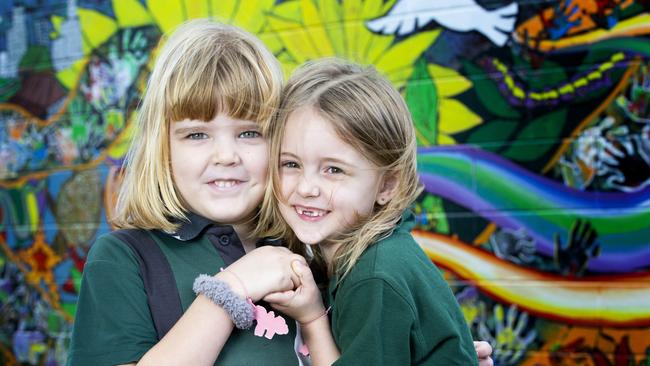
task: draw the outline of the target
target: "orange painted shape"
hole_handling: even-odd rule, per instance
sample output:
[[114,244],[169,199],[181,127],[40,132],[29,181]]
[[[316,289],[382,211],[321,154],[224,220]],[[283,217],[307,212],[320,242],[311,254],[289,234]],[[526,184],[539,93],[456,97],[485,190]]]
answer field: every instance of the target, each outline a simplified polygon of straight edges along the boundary
[[472,282],[483,292],[503,302],[514,304],[523,309],[538,316],[556,320],[570,324],[612,326],[625,327],[650,325],[650,273],[580,278],[571,278],[545,273],[522,267],[496,257],[490,253],[474,246],[446,236],[420,231],[414,231],[415,238],[432,260],[437,264]]

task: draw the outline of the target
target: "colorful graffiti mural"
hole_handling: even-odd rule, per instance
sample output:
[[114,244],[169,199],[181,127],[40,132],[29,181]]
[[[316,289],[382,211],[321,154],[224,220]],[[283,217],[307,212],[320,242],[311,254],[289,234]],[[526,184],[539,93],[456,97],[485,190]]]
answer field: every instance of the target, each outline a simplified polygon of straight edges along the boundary
[[415,235],[426,252],[445,272],[476,338],[493,343],[495,365],[650,365],[650,182],[650,2],[643,0],[480,1],[354,0],[225,1],[221,0],[8,0],[0,4],[0,365],[64,365],[84,259],[95,237],[112,229],[108,222],[119,183],[119,169],[131,138],[130,126],[162,35],[189,18],[212,17],[241,26],[259,36],[281,61],[287,73],[308,59],[335,55],[376,67],[403,92],[417,128],[421,179],[426,189],[415,206],[418,222]]

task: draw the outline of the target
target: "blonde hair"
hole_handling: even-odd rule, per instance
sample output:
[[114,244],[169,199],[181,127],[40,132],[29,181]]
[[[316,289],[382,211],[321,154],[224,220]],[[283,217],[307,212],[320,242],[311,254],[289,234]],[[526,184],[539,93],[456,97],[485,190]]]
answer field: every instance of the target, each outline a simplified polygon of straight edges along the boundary
[[112,221],[117,228],[161,229],[169,231],[176,230],[178,219],[184,219],[189,208],[175,186],[171,173],[169,139],[170,123],[187,119],[210,121],[220,113],[239,119],[256,121],[264,127],[275,113],[280,97],[283,79],[282,71],[276,59],[256,37],[236,27],[205,20],[193,20],[180,25],[164,44],[153,69],[137,116],[135,134],[124,164],[125,177],[118,196],[116,214]]
[[[383,172],[383,176],[391,175],[395,183],[392,200],[383,205],[376,204],[372,213],[330,242],[341,243],[326,271],[331,275],[336,273],[341,280],[351,269],[365,250],[383,237],[391,233],[400,219],[403,212],[417,197],[421,191],[416,170],[417,143],[410,113],[398,91],[372,67],[365,68],[336,59],[326,59],[305,64],[292,75],[284,90],[278,114],[269,127],[268,135],[271,140],[270,169],[271,174],[269,188],[264,202],[258,227],[258,235],[282,237],[293,251],[304,255],[306,250],[280,215],[277,201],[282,199],[279,186],[279,161],[282,141],[288,119],[291,113],[302,107],[312,107],[326,120],[330,122],[340,139],[354,148]],[[324,265],[323,259],[318,248],[314,246],[314,259],[317,264]]]

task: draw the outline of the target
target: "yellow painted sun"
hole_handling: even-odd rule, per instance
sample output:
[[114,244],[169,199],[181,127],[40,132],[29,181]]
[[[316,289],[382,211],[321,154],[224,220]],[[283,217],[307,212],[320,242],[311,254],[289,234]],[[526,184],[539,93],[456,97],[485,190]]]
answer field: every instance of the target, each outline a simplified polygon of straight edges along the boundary
[[471,128],[483,122],[482,118],[471,110],[461,102],[453,98],[472,87],[472,83],[453,69],[434,64],[429,64],[427,68],[435,87],[438,98],[438,131],[436,144],[441,145],[457,143],[453,135]]
[[[336,56],[367,65],[373,65],[398,88],[402,89],[413,71],[415,61],[436,41],[441,29],[420,32],[398,41],[394,36],[374,34],[366,26],[366,21],[382,16],[394,5],[394,1],[372,0],[321,1],[311,0],[292,0],[276,5],[274,0],[241,1],[235,0],[150,0],[143,5],[139,0],[113,0],[114,18],[90,9],[78,8],[78,14],[82,35],[84,57],[56,74],[60,82],[71,90],[76,89],[91,53],[121,29],[150,25],[158,27],[163,34],[168,32],[184,21],[194,18],[212,18],[237,25],[259,36],[280,60],[287,75],[305,61],[316,58]],[[437,91],[439,116],[438,121],[438,141],[429,141],[434,144],[445,144],[456,143],[452,135],[481,123],[482,119],[453,97],[470,87],[471,83],[453,70],[430,64],[428,68]],[[54,15],[52,19],[57,34],[63,19]],[[123,144],[119,144],[111,154],[119,156],[124,154]],[[150,57],[146,68],[151,69],[156,57]],[[123,140],[128,141],[130,136],[127,129]]]
[[[169,32],[184,21],[195,18],[211,18],[239,26],[255,34],[259,34],[266,25],[265,16],[274,4],[274,0],[241,1],[237,0],[148,0],[144,6],[139,0],[113,0],[112,4],[115,17],[111,17],[94,10],[80,7],[77,10],[82,37],[84,57],[78,60],[69,67],[56,73],[58,80],[70,90],[75,89],[93,51],[105,42],[118,31],[122,29],[151,25],[158,27],[163,34]],[[55,37],[60,31],[60,27],[64,19],[60,16],[53,16],[52,21],[55,31]],[[155,58],[151,56],[149,65],[149,69]]]
[[366,65],[373,65],[397,87],[401,87],[412,73],[414,62],[438,37],[440,30],[422,32],[397,42],[395,37],[375,34],[367,28],[365,22],[369,20],[385,14],[392,6],[394,1],[385,2],[380,0],[323,1],[307,0],[288,1],[274,7],[268,17],[268,31],[259,36],[275,51],[287,74],[305,61],[318,58],[336,56]]

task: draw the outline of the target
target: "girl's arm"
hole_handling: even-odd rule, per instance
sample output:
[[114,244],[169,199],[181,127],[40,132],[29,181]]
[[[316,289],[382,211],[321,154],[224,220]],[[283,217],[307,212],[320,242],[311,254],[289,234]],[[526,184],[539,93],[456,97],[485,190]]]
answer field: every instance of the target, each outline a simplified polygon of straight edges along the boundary
[[[198,295],[189,308],[169,332],[150,350],[142,358],[136,365],[159,365],[170,364],[213,365],[234,328],[232,320],[227,312],[203,295]],[[287,248],[265,246],[252,251],[229,266],[227,271],[219,272],[214,276],[219,280],[227,283],[232,290],[243,298],[249,296],[254,302],[259,300],[269,292],[292,289],[300,283],[298,277],[291,269],[291,263],[305,263],[304,257],[291,253]]]
[[[142,289],[137,268],[127,267],[124,263],[125,254],[113,255],[117,251],[129,251],[109,237],[95,248],[97,252],[84,275],[73,335],[70,366],[88,364],[92,360],[106,364],[111,364],[138,359],[137,365],[170,365],[174,364],[213,365],[232,331],[233,323],[228,313],[202,295],[198,296],[170,331],[155,344],[155,331],[148,312],[144,293],[137,295]],[[255,302],[271,291],[280,291],[294,288],[300,282],[297,276],[291,269],[291,263],[298,261],[304,262],[304,258],[292,253],[286,248],[268,246],[253,250],[228,267],[228,271],[217,273],[216,278],[227,283],[234,292],[242,296],[246,292]],[[143,354],[141,349],[151,343],[150,348]],[[122,299],[109,305],[107,299]]]
[[334,341],[331,331],[327,314],[323,313],[313,320],[306,323],[300,323],[302,337],[309,350],[313,366],[332,365],[340,357],[340,353]]
[[[221,308],[213,303],[203,295],[199,295],[179,320],[162,339],[141,358],[137,365],[174,365],[181,364],[204,365],[213,365],[221,350],[232,332],[233,324],[228,314]],[[231,288],[236,289],[235,284],[231,282]]]
[[[175,365],[182,364],[205,365],[213,365],[230,335],[233,329],[233,324],[227,312],[213,303],[203,295],[199,295],[169,332],[136,363],[130,363],[125,365]],[[236,284],[230,282],[231,288],[236,289]]]
[[323,305],[321,295],[309,267],[301,262],[293,262],[292,267],[300,280],[300,285],[295,290],[273,293],[266,296],[264,300],[270,303],[272,307],[290,316],[299,323],[303,340],[308,348],[313,366],[331,365],[339,358],[340,354],[331,333],[327,311]]

